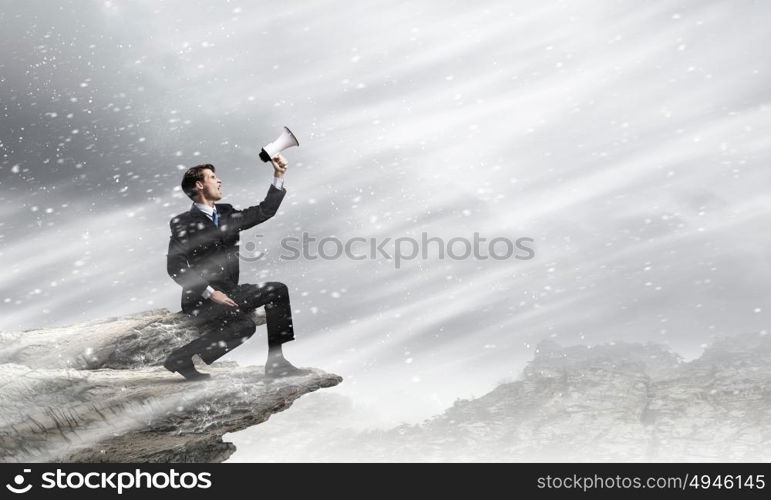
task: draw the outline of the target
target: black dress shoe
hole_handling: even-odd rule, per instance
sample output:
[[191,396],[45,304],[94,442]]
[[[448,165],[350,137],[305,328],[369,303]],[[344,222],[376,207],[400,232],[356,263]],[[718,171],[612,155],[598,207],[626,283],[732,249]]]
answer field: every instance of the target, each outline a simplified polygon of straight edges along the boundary
[[167,358],[163,365],[167,370],[181,374],[186,380],[201,380],[211,378],[210,374],[199,372],[196,370],[191,358],[185,359],[175,359]]
[[277,361],[267,361],[265,367],[265,376],[268,378],[277,378],[299,376],[304,376],[313,373],[311,369],[305,369],[297,368],[288,361],[284,359]]

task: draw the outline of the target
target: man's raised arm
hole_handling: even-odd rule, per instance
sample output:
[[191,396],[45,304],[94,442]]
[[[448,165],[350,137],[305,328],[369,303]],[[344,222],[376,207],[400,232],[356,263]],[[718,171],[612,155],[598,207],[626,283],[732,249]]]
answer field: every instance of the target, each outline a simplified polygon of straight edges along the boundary
[[278,189],[272,183],[265,198],[260,204],[241,210],[233,210],[232,219],[238,230],[246,230],[269,219],[275,215],[286,193],[286,189]]
[[248,229],[273,217],[277,211],[286,193],[286,191],[283,186],[284,175],[288,165],[285,158],[279,154],[279,155],[271,160],[274,170],[274,179],[264,200],[258,205],[242,210],[234,210],[233,215],[233,222],[239,231]]

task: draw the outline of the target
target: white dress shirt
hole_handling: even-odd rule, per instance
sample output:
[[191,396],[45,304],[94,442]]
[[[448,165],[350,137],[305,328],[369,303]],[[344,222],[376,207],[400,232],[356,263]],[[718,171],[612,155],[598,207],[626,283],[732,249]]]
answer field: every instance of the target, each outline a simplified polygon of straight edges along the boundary
[[[194,202],[193,205],[203,212],[211,221],[213,218],[214,206],[202,203]],[[277,189],[283,189],[284,182],[283,178],[274,177],[272,183]],[[215,290],[211,286],[207,286],[207,288],[202,292],[202,296],[207,300]]]

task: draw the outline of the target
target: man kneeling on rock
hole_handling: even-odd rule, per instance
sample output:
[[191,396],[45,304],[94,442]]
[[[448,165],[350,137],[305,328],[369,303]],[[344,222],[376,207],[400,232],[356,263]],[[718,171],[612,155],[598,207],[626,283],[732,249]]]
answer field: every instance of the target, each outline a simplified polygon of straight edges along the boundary
[[186,170],[181,183],[182,190],[194,201],[191,209],[172,218],[170,222],[171,234],[167,256],[167,273],[183,288],[181,304],[183,312],[193,317],[201,332],[200,336],[188,344],[173,351],[165,361],[164,367],[173,372],[177,372],[189,380],[208,378],[208,374],[197,372],[191,357],[197,354],[205,363],[210,364],[251,337],[257,328],[251,316],[257,307],[265,306],[269,350],[265,368],[266,377],[271,378],[309,374],[310,370],[299,369],[283,357],[282,344],[294,339],[291,310],[287,286],[279,282],[266,282],[258,284],[239,284],[239,233],[265,221],[275,215],[286,192],[282,184],[288,162],[280,155],[271,160],[274,170],[274,179],[264,200],[257,205],[241,210],[234,209],[230,204],[215,203],[222,198],[221,181],[216,175],[214,166],[210,164],[199,165]]

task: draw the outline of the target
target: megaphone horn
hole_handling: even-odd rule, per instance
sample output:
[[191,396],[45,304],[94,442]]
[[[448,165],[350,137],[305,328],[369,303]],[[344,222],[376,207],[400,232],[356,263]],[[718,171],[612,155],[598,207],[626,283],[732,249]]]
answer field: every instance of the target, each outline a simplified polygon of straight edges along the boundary
[[299,146],[299,142],[293,133],[284,125],[282,134],[274,141],[263,147],[259,156],[264,162],[268,162],[283,151],[291,147]]

